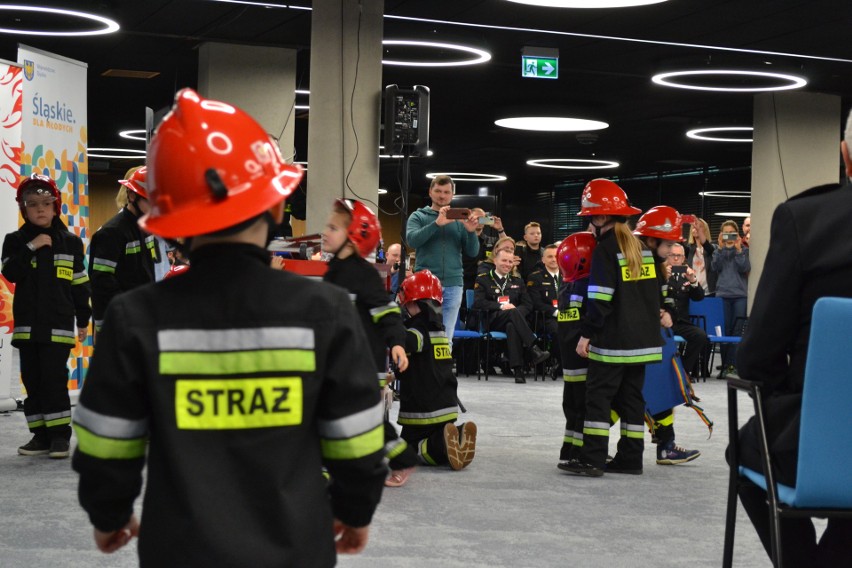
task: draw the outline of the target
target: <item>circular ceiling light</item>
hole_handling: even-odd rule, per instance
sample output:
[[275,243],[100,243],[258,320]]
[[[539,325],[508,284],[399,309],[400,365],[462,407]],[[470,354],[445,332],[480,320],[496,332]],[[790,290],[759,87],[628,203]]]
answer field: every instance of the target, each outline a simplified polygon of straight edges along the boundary
[[508,1],[521,4],[547,7],[564,8],[614,8],[640,6],[661,3],[668,0],[508,0]]
[[604,122],[586,119],[566,117],[559,117],[542,116],[538,117],[515,117],[499,119],[495,121],[495,125],[506,128],[535,131],[559,131],[563,132],[572,131],[584,131],[599,130],[608,128],[609,124]]
[[538,167],[561,169],[580,170],[617,168],[620,164],[614,161],[589,159],[534,159],[526,161],[527,165]]
[[382,60],[382,64],[387,65],[424,67],[444,67],[473,65],[488,62],[491,58],[491,54],[486,51],[462,45],[423,41],[401,40],[382,40],[383,45],[392,45],[421,47],[450,50],[474,55],[475,57],[467,59],[461,59],[454,61],[431,61],[393,60]]
[[111,19],[84,12],[47,7],[16,5],[5,5],[0,5],[0,10],[44,13],[93,21],[103,25],[105,27],[88,30],[70,31],[31,30],[8,28],[0,28],[0,33],[20,35],[59,36],[82,36],[99,35],[113,33],[120,29],[119,24]]
[[[87,154],[89,157],[104,158],[131,159],[145,159],[146,155],[146,151],[144,150],[120,148],[87,148]],[[104,154],[101,152],[110,152],[113,154]]]
[[387,194],[388,192],[388,190],[383,188],[379,188],[378,190],[378,194],[380,195]]
[[744,198],[748,199],[751,195],[750,191],[722,190],[718,191],[709,191],[699,192],[699,195],[707,197],[739,198]]
[[[379,154],[380,159],[401,159],[405,157],[404,154]],[[434,154],[432,150],[427,150],[426,156],[430,158]],[[413,157],[423,157],[421,156],[410,156]],[[380,148],[384,148],[381,145]]]
[[143,129],[135,129],[133,130],[125,130],[119,132],[119,136],[123,138],[142,141],[146,141],[145,133],[147,132]]
[[706,134],[722,132],[746,132],[753,133],[753,127],[714,127],[712,128],[704,128],[691,130],[686,132],[687,137],[699,140],[725,142],[736,142],[749,143],[753,142],[753,138],[737,138],[713,136],[706,136]]
[[[807,85],[807,80],[801,77],[787,74],[759,71],[727,70],[688,70],[657,74],[652,77],[652,82],[666,86],[685,89],[706,91],[729,92],[758,92],[796,89]],[[736,87],[703,85],[672,81],[671,78],[692,77],[696,76],[735,77],[748,77],[777,80],[780,84],[751,87]]]
[[494,174],[480,173],[450,172],[437,172],[435,173],[427,173],[426,177],[430,179],[440,176],[448,176],[452,178],[454,182],[465,181],[475,181],[479,182],[486,181],[506,181],[508,177]]
[[750,216],[751,214],[747,212],[743,213],[744,212],[718,212],[713,214],[716,216],[729,217],[738,217],[745,218]]
[[294,161],[293,164],[297,164],[301,166],[301,167],[304,172],[308,171],[308,162],[306,161]]

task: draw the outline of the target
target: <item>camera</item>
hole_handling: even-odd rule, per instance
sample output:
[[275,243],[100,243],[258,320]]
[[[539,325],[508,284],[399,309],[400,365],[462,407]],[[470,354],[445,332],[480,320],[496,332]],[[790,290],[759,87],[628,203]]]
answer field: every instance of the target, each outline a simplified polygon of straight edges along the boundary
[[489,215],[485,215],[485,216],[480,217],[479,216],[478,221],[480,225],[485,225],[489,226],[494,225],[495,220],[494,220],[493,216]]
[[722,240],[725,241],[736,241],[739,237],[740,236],[736,233],[722,233]]

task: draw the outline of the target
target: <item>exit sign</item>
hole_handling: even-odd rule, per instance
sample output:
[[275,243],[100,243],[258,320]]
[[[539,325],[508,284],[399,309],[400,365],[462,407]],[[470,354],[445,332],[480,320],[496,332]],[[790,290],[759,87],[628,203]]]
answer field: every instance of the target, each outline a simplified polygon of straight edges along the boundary
[[522,58],[522,77],[553,79],[558,79],[558,57],[546,57],[528,56],[524,55]]

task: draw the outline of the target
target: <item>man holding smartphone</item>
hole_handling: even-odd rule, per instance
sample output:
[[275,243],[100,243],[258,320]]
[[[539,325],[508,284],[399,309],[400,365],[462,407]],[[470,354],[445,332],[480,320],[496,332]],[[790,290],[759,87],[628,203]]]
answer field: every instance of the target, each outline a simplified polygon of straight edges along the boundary
[[463,279],[462,254],[469,256],[476,256],[479,250],[479,243],[475,230],[479,225],[478,214],[469,210],[461,211],[450,206],[456,188],[451,177],[442,175],[434,178],[430,185],[429,194],[432,204],[417,210],[410,215],[406,227],[406,238],[408,246],[416,250],[416,271],[428,269],[441,281],[443,294],[443,306],[442,315],[445,330],[452,347],[452,338],[463,296]]
[[686,349],[683,359],[684,366],[687,372],[692,372],[698,360],[699,356],[708,346],[708,337],[702,328],[693,324],[689,317],[689,301],[702,301],[705,295],[703,288],[699,285],[696,272],[685,263],[685,254],[683,244],[674,243],[666,259],[666,264],[671,267],[671,275],[667,282],[667,300],[673,322],[672,329],[674,333],[683,337],[686,341]]

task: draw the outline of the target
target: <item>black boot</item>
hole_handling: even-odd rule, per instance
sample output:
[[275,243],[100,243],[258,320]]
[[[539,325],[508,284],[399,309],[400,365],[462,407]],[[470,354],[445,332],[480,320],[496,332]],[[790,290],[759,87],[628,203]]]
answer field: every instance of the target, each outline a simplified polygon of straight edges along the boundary
[[523,368],[521,367],[515,367],[514,370],[515,384],[525,384],[526,382],[524,375]]
[[539,349],[537,345],[532,345],[528,350],[528,356],[530,364],[537,365],[549,359],[550,355],[549,351],[543,351]]

